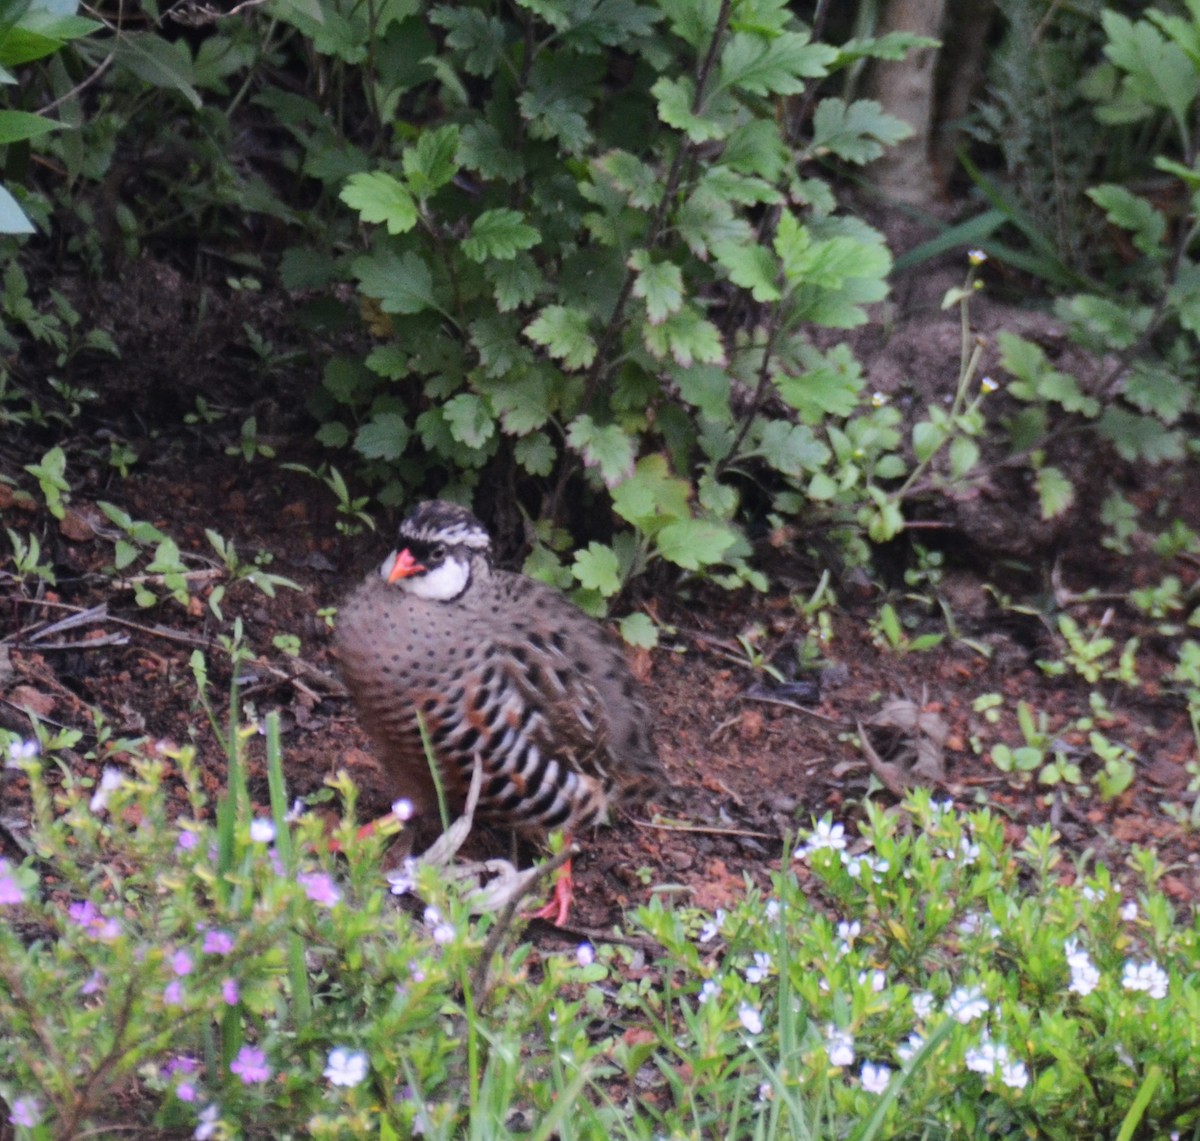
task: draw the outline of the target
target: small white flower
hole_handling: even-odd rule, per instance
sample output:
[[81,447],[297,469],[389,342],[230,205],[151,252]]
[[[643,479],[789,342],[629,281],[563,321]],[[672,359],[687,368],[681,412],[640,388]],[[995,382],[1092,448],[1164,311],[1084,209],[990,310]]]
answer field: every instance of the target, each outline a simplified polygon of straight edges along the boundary
[[1084,997],[1098,987],[1101,977],[1086,950],[1081,949],[1076,940],[1072,939],[1067,941],[1064,947],[1068,966],[1071,973],[1071,979],[1068,990]]
[[725,919],[725,912],[721,909],[717,909],[712,920],[705,923],[697,937],[697,941],[702,944],[708,943],[714,939],[719,932],[722,925]]
[[273,821],[268,818],[256,818],[251,822],[249,832],[250,838],[254,843],[269,844],[275,839],[276,831]]
[[1136,920],[1138,915],[1138,906],[1136,901],[1131,900],[1124,903],[1119,910],[1119,915],[1122,920],[1129,922]]
[[23,760],[30,760],[39,755],[39,742],[33,738],[25,740],[19,738],[10,742],[7,749],[6,767],[18,768]]
[[576,952],[576,957],[578,964],[582,967],[587,967],[591,965],[595,962],[595,950],[591,944],[586,942],[579,945]]
[[847,1067],[853,1064],[855,1056],[854,1051],[854,1040],[851,1034],[831,1024],[826,1027],[825,1035],[827,1043],[826,1048],[830,1063],[835,1066]]
[[300,820],[304,815],[307,807],[303,799],[296,798],[287,814],[285,816],[286,823],[294,823]]
[[989,376],[984,376],[981,380],[980,385],[981,389],[985,394],[989,394],[998,390],[999,385],[994,379]]
[[416,859],[410,856],[405,858],[399,868],[387,873],[385,877],[390,886],[391,893],[400,896],[408,894],[415,890],[418,864]]
[[355,1087],[365,1080],[368,1070],[368,1060],[366,1054],[360,1051],[353,1051],[346,1047],[336,1047],[330,1051],[324,1071],[324,1075],[331,1084],[342,1087]]
[[987,255],[983,250],[975,248],[968,251],[968,260],[971,266],[978,266],[984,263],[989,259]]
[[110,794],[124,782],[124,775],[122,771],[112,767],[105,767],[100,782],[89,803],[89,808],[92,813],[99,813],[106,809]]
[[763,1028],[760,1012],[752,1004],[744,1003],[739,1008],[738,1017],[741,1024],[750,1034],[759,1034]]
[[913,994],[911,999],[914,1013],[919,1020],[923,1020],[927,1019],[934,1007],[935,1000],[933,994],[928,992],[918,992]]
[[887,983],[886,974],[882,969],[877,969],[869,973],[869,986],[873,993],[881,993],[886,989]]
[[1160,999],[1166,996],[1170,978],[1157,963],[1150,961],[1143,963],[1127,960],[1123,966],[1122,985],[1125,989],[1133,991],[1146,991],[1152,998]]
[[781,905],[779,900],[772,898],[766,902],[764,914],[766,918],[769,922],[775,922],[779,917],[781,913]]
[[875,1094],[882,1094],[887,1088],[891,1074],[890,1068],[886,1065],[867,1062],[862,1065],[860,1073],[860,1080],[864,1091]]
[[201,1111],[198,1118],[198,1123],[193,1134],[194,1141],[209,1141],[216,1136],[219,1123],[220,1112],[219,1105],[211,1104]]
[[702,985],[698,994],[698,1002],[703,1005],[717,996],[720,992],[720,985],[714,980],[708,978]]
[[1000,1073],[1001,1081],[1010,1088],[1020,1090],[1025,1088],[1029,1080],[1029,1073],[1026,1065],[1023,1061],[1015,1060],[1007,1062],[1001,1066]]
[[760,983],[769,976],[771,964],[771,958],[769,954],[764,952],[755,952],[753,956],[754,963],[745,970],[745,977],[748,982],[754,984]]
[[881,391],[875,391],[872,396],[871,401],[872,405],[877,408],[882,407],[890,401],[890,397]]
[[763,1081],[758,1088],[758,1099],[765,1102],[773,1100],[774,1092],[773,1087],[769,1081]]
[[412,819],[415,810],[412,801],[407,798],[399,798],[392,803],[391,808],[392,814],[402,823],[407,822]]
[[994,1074],[999,1066],[1006,1064],[1009,1059],[1007,1048],[1002,1044],[994,1043],[986,1034],[978,1046],[968,1049],[965,1054],[964,1061],[967,1068],[973,1072],[990,1075]]
[[819,849],[828,849],[838,851],[844,850],[847,845],[844,825],[831,823],[827,818],[816,822],[815,826],[806,843],[795,850],[794,858],[798,860],[803,859]]
[[983,996],[981,988],[967,988],[959,987],[951,994],[946,1004],[945,1011],[959,1023],[966,1024],[986,1014],[989,1009],[989,1004]]
[[906,1062],[918,1052],[924,1044],[924,1038],[919,1034],[915,1033],[911,1033],[903,1044],[898,1045],[895,1052],[899,1059]]
[[861,923],[857,921],[843,921],[838,922],[837,929],[837,937],[841,942],[841,950],[843,954],[849,952],[856,938],[861,932]]
[[1105,898],[1106,894],[1103,889],[1095,888],[1089,885],[1084,885],[1081,890],[1082,897],[1091,902],[1097,902],[1101,901]]

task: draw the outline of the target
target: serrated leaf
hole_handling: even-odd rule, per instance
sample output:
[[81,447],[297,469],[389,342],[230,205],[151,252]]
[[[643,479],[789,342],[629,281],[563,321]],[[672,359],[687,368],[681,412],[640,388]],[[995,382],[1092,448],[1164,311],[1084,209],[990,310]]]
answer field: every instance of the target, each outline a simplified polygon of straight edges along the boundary
[[1036,473],[1035,481],[1040,501],[1042,518],[1048,520],[1064,514],[1075,500],[1075,490],[1069,479],[1058,469],[1052,466],[1045,466]]
[[460,393],[446,402],[442,411],[453,438],[473,448],[481,448],[496,432],[496,423],[486,400],[473,393]]
[[508,377],[492,382],[482,382],[480,387],[487,394],[507,433],[521,436],[543,426],[550,418],[554,398],[562,383],[562,375],[552,366],[540,364],[521,368]]
[[660,530],[655,537],[657,551],[663,558],[687,570],[699,570],[718,563],[737,539],[737,533],[725,525],[709,521],[688,519],[672,522]]
[[621,517],[645,533],[650,534],[669,521],[690,518],[689,498],[690,488],[688,482],[671,475],[666,458],[659,454],[651,454],[638,461],[632,474],[613,489],[612,496],[613,510]]
[[1114,445],[1121,457],[1129,462],[1143,461],[1154,463],[1175,461],[1183,458],[1185,451],[1182,433],[1168,428],[1156,417],[1136,414],[1116,405],[1110,405],[1097,422],[1097,430]]
[[561,360],[568,369],[579,369],[589,367],[595,358],[598,346],[588,331],[590,320],[588,314],[582,310],[560,305],[548,306],[525,330],[526,336],[536,343],[544,346],[552,357]]
[[420,135],[415,145],[405,148],[403,159],[403,165],[409,188],[416,197],[423,200],[451,181],[458,170],[456,155],[459,145],[459,131],[456,125],[449,125],[439,128],[427,129]]
[[571,422],[567,435],[567,442],[584,460],[587,465],[597,468],[605,484],[610,488],[629,476],[634,466],[634,440],[617,424],[598,425],[589,414],[581,414]]
[[814,152],[828,151],[849,162],[865,164],[879,157],[886,148],[912,135],[912,127],[902,120],[884,112],[881,104],[873,100],[858,100],[848,104],[839,98],[831,97],[823,100],[817,105],[813,118],[813,136],[810,146]]
[[1183,138],[1188,138],[1188,108],[1196,93],[1196,70],[1184,51],[1176,44],[1169,41],[1146,20],[1134,22],[1109,8],[1101,13],[1101,22],[1109,41],[1104,48],[1105,55],[1124,73],[1122,86],[1125,95],[1135,101],[1166,109],[1172,114]]
[[1165,424],[1174,425],[1189,409],[1192,402],[1190,387],[1183,378],[1162,367],[1156,367],[1147,360],[1133,364],[1125,384],[1124,397],[1141,411],[1153,414]]
[[532,475],[544,477],[550,475],[558,452],[544,432],[535,432],[517,440],[514,446],[514,455],[517,462]]
[[383,171],[352,174],[338,197],[357,212],[365,222],[386,224],[389,233],[396,235],[406,232],[416,226],[419,216],[415,201],[405,186],[393,176]]
[[325,421],[315,434],[315,438],[326,447],[341,448],[348,444],[351,438],[351,433],[347,425],[339,421]]
[[512,260],[519,251],[530,249],[540,241],[540,233],[524,221],[525,216],[519,211],[504,208],[485,211],[477,217],[472,225],[470,234],[462,243],[463,252],[469,259],[480,263],[490,258],[501,260]]
[[384,412],[375,414],[370,421],[361,426],[355,436],[354,443],[355,450],[365,458],[392,461],[399,459],[404,452],[411,433],[405,418],[401,414]]
[[671,376],[683,400],[699,409],[702,415],[708,419],[722,423],[730,422],[732,416],[730,405],[731,382],[727,371],[719,366],[709,365],[693,365],[688,368],[672,368]]
[[670,78],[664,76],[659,78],[651,88],[651,94],[657,99],[658,118],[667,125],[685,133],[690,141],[697,144],[723,138],[731,128],[730,117],[715,117],[711,110],[708,116],[695,114],[692,109],[695,93],[694,85],[690,77]]
[[541,273],[533,259],[528,254],[518,254],[513,260],[498,262],[489,262],[483,271],[494,287],[496,306],[503,313],[534,302],[543,280]]
[[643,329],[643,341],[652,355],[661,360],[669,354],[678,365],[686,368],[697,362],[713,364],[725,363],[725,353],[720,333],[716,326],[705,318],[695,306],[685,302],[679,310],[669,316],[659,325],[645,325]]
[[758,96],[800,94],[805,88],[804,78],[822,78],[838,55],[835,48],[819,43],[813,43],[807,33],[785,32],[770,38],[750,32],[737,32],[731,36],[721,54],[718,83],[721,89],[735,87]]
[[503,22],[474,7],[454,7],[450,5],[440,5],[430,10],[428,18],[432,22],[447,29],[446,44],[460,54],[462,68],[469,73],[483,77],[492,75],[503,57],[506,33]]
[[779,271],[778,262],[769,250],[757,244],[722,242],[712,248],[719,264],[725,269],[733,283],[750,291],[755,301],[766,302],[780,299],[782,295],[776,281]]
[[647,251],[638,251],[629,258],[629,265],[637,271],[632,291],[634,295],[645,302],[648,320],[652,324],[660,324],[671,314],[678,311],[683,302],[683,282],[680,267],[669,261],[651,262]]
[[1142,252],[1151,256],[1163,254],[1162,241],[1166,226],[1165,217],[1145,199],[1135,195],[1123,187],[1109,184],[1089,189],[1086,194],[1104,210],[1107,218],[1113,224],[1131,232],[1134,246]]
[[634,612],[621,619],[618,625],[621,638],[628,645],[649,650],[655,648],[658,644],[658,629],[650,618],[644,612]]
[[511,183],[519,181],[526,171],[519,148],[510,141],[503,138],[498,129],[490,123],[479,121],[464,126],[461,131],[457,159],[463,167],[477,172],[486,180],[498,179]]
[[351,265],[351,270],[360,283],[363,292],[379,301],[381,308],[388,313],[414,314],[437,306],[433,291],[430,271],[420,256],[410,251],[401,255],[389,250],[359,257]]
[[627,195],[629,204],[638,209],[649,209],[657,206],[662,196],[663,188],[662,177],[657,171],[627,151],[616,150],[601,156],[593,161],[594,168],[609,179],[615,187]]
[[593,541],[584,549],[576,552],[573,562],[574,574],[579,583],[587,589],[595,590],[605,597],[613,595],[620,589],[621,583],[618,559],[612,548]]
[[817,470],[829,462],[830,454],[828,446],[818,439],[808,424],[792,424],[783,420],[762,421],[762,428],[758,431],[756,450],[779,472],[794,477],[805,471]]
[[732,206],[717,195],[703,182],[689,197],[677,211],[674,220],[676,231],[697,258],[706,261],[715,248],[725,243],[735,246],[756,244],[752,230],[746,219],[734,214]]

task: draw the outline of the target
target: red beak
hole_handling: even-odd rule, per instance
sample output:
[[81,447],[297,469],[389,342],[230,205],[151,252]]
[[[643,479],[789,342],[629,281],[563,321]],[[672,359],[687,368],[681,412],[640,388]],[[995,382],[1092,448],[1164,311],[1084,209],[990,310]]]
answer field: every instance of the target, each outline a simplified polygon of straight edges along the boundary
[[398,580],[426,571],[425,567],[417,562],[408,549],[403,549],[396,554],[386,580],[388,584],[395,584]]

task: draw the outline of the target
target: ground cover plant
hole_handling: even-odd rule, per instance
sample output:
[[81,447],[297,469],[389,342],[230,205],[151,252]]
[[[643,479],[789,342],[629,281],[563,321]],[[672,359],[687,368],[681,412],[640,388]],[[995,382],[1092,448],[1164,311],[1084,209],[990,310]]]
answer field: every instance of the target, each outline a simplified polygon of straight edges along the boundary
[[[1123,141],[1103,170],[1071,172],[1087,187],[1088,265],[1074,265],[967,159],[987,211],[893,270],[889,222],[851,189],[903,127],[862,94],[862,69],[919,45],[908,36],[827,41],[824,4],[530,1],[509,6],[280,0],[191,24],[37,0],[0,16],[3,157],[0,318],[0,758],[0,1136],[397,1136],[1196,1136],[1197,896],[1200,892],[1200,640],[1194,636],[1200,523],[1194,466],[1197,5],[1073,8],[1100,65],[1070,90]],[[473,497],[505,537],[505,554],[599,613],[611,607],[661,713],[660,745],[681,801],[595,837],[581,863],[584,923],[558,936],[503,914],[473,915],[466,890],[425,871],[415,896],[393,896],[377,841],[356,842],[353,824],[388,803],[338,691],[327,643],[339,596],[383,551],[388,509],[429,492]],[[1019,304],[1039,280],[1070,291],[1032,314]],[[1168,182],[1170,207],[1135,178],[1151,167]],[[1064,185],[1049,164],[1028,185]]]

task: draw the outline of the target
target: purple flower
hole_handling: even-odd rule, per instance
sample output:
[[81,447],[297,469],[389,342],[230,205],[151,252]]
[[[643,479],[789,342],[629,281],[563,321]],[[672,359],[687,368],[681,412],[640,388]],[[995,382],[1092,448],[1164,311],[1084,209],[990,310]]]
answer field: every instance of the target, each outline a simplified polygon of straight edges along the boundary
[[14,1100],[8,1120],[12,1124],[29,1128],[35,1127],[41,1121],[41,1109],[40,1102],[32,1096],[23,1096]]
[[315,903],[330,907],[340,901],[341,893],[327,873],[309,873],[297,875],[297,881],[304,890],[308,898]]
[[89,899],[71,904],[68,908],[68,919],[82,928],[95,938],[103,942],[113,942],[120,934],[120,927],[116,920],[106,918]]
[[173,954],[171,963],[173,972],[176,976],[182,977],[190,974],[193,969],[193,961],[189,952],[182,949],[177,951]]
[[265,1053],[256,1047],[243,1045],[230,1066],[231,1072],[238,1076],[245,1085],[249,1085],[269,1079],[272,1071],[267,1063]]
[[0,858],[0,905],[17,904],[23,903],[25,899],[24,892],[15,877],[15,870],[7,860]]
[[100,992],[104,984],[104,980],[103,976],[99,970],[94,970],[88,979],[81,988],[80,994],[85,995],[89,995]]
[[233,949],[234,941],[228,933],[220,930],[210,930],[205,935],[202,949],[205,954],[227,954]]
[[164,989],[162,997],[163,1003],[168,1006],[175,1006],[182,1005],[183,1001],[183,988],[181,983],[177,980],[173,980]]
[[198,1063],[196,1059],[188,1055],[180,1055],[169,1060],[164,1067],[165,1076],[172,1076],[176,1074],[194,1074],[198,1068]]
[[238,1003],[240,996],[239,986],[236,980],[232,978],[225,978],[222,983],[222,997],[224,1002],[229,1006],[233,1006]]
[[187,830],[181,830],[176,842],[177,849],[184,852],[189,852],[194,850],[198,845],[198,837],[195,832]]
[[197,1099],[197,1086],[189,1079],[184,1078],[176,1085],[175,1090],[176,1097],[181,1101],[191,1103]]

